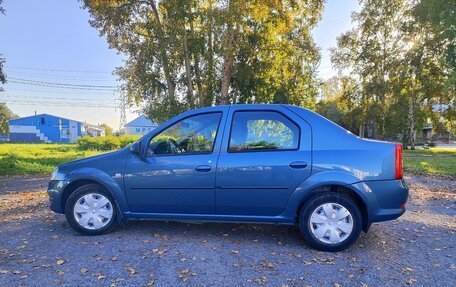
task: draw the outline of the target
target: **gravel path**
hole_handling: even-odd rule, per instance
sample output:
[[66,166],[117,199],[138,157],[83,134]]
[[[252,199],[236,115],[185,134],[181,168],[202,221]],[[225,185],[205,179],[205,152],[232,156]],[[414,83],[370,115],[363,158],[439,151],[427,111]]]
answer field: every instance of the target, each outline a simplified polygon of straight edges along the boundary
[[195,224],[156,222],[132,222],[110,234],[96,237],[78,236],[67,224],[63,215],[55,214],[48,210],[46,192],[47,176],[24,176],[20,177],[0,177],[0,286],[217,286],[430,286],[456,286],[456,181],[428,177],[410,176],[406,178],[412,190],[407,213],[398,220],[373,225],[368,234],[363,234],[357,243],[347,251],[336,253],[324,253],[313,250],[306,246],[295,227],[274,225],[228,224]]

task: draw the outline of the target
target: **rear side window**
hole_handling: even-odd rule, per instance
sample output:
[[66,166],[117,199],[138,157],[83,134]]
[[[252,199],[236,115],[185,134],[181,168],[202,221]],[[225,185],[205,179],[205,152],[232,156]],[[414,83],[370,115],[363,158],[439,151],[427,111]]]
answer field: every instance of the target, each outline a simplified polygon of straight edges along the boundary
[[256,151],[292,150],[298,149],[299,143],[299,136],[300,131],[298,126],[286,117],[280,113],[271,111],[242,111],[234,113],[231,130],[228,152]]

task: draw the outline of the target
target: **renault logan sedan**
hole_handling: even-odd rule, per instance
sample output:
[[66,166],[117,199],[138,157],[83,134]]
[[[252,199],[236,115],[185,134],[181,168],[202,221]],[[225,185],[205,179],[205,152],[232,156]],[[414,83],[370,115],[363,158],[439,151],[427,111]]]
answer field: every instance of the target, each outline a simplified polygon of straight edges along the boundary
[[69,225],[81,234],[98,235],[110,231],[122,220],[145,219],[183,221],[201,221],[297,224],[306,242],[317,250],[338,251],[347,248],[357,240],[362,230],[367,232],[373,222],[396,219],[405,212],[408,190],[402,175],[402,146],[397,144],[361,139],[321,116],[303,108],[286,105],[232,105],[203,108],[186,112],[166,122],[128,147],[117,151],[75,161],[59,166],[52,175],[48,190],[53,211],[65,214]]

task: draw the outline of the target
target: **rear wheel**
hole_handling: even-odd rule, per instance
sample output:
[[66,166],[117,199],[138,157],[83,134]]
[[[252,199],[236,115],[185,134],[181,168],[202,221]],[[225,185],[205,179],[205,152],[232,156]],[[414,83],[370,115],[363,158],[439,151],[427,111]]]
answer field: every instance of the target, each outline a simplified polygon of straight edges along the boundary
[[350,197],[343,194],[330,192],[317,195],[309,200],[301,210],[299,218],[299,224],[302,235],[308,244],[317,250],[335,252],[343,250],[351,246],[359,237],[362,227],[362,222],[361,213],[357,205]]
[[65,215],[70,226],[79,233],[87,235],[100,235],[108,232],[115,228],[117,224],[116,217],[116,209],[114,201],[108,192],[101,186],[97,184],[87,184],[75,190],[69,197],[65,206]]

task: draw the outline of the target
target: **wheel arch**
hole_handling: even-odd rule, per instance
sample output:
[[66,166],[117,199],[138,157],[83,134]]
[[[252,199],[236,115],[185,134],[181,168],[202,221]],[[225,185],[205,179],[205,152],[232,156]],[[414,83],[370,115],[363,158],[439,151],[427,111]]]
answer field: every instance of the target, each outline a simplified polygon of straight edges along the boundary
[[299,215],[302,205],[306,203],[310,198],[323,191],[330,192],[341,192],[353,199],[360,209],[363,219],[363,230],[367,232],[370,226],[371,220],[371,212],[369,207],[369,203],[372,197],[364,190],[357,189],[355,183],[362,181],[353,174],[349,172],[331,171],[321,171],[312,175],[295,188],[294,192],[291,194],[284,212],[282,216],[294,220],[295,224],[297,221],[297,215]]
[[77,170],[70,173],[68,175],[65,179],[68,183],[62,191],[61,202],[63,208],[63,212],[65,212],[64,209],[66,202],[71,194],[73,192],[78,188],[87,184],[98,184],[108,192],[112,197],[120,214],[119,213],[119,217],[123,216],[123,214],[129,211],[128,207],[125,193],[123,189],[123,180],[121,179],[117,180],[113,178],[106,173],[100,170],[92,168],[82,168],[84,169]]
[[323,193],[333,192],[334,193],[343,194],[349,197],[357,205],[360,210],[362,218],[362,227],[363,231],[367,232],[370,226],[369,214],[369,210],[367,205],[363,198],[354,190],[348,186],[344,185],[332,184],[328,184],[326,185],[322,185],[313,189],[304,196],[301,200],[299,204],[295,214],[296,218],[299,218],[299,215],[302,209],[305,205],[309,201],[316,196]]

